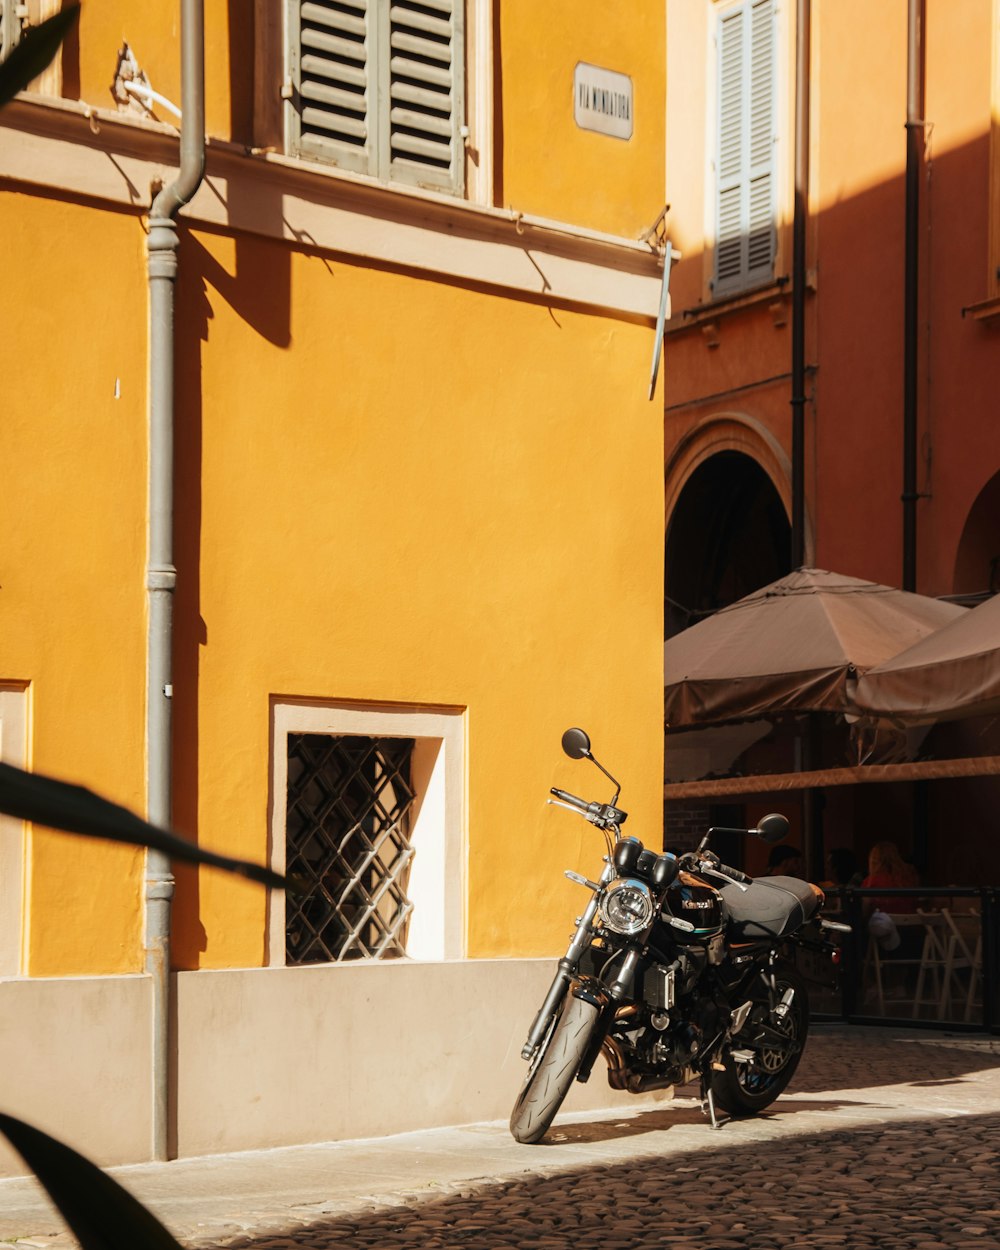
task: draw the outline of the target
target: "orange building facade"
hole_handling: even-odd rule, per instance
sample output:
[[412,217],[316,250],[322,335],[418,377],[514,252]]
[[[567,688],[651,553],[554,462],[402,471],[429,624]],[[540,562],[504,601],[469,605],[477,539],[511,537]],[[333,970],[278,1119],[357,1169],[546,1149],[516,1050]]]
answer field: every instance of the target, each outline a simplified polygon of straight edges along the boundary
[[[156,964],[148,920],[171,889],[141,853],[7,822],[0,865],[0,1103],[106,1162],[354,1136],[505,1114],[521,1076],[516,1052],[577,900],[561,870],[593,862],[591,831],[544,805],[550,785],[569,785],[572,767],[558,752],[561,730],[582,723],[626,782],[633,822],[660,837],[662,394],[647,394],[663,262],[654,231],[664,200],[665,35],[662,5],[644,1],[628,23],[608,23],[605,5],[486,0],[204,5],[204,96],[191,102],[184,73],[186,0],[135,5],[94,1],[47,72],[0,113],[0,229],[6,253],[0,368],[4,377],[0,698],[3,759],[85,785],[210,847],[312,878],[304,904],[211,871],[177,871],[171,904],[168,1053],[158,1069]],[[204,108],[205,168],[172,226],[151,219],[177,187],[178,127]],[[150,253],[172,228],[178,244],[165,370]],[[153,677],[151,623],[164,594],[172,596],[171,675]],[[160,444],[163,371],[171,382],[172,487],[159,495]],[[2,5],[4,47],[53,7]],[[171,727],[154,751],[149,708],[169,711]],[[332,805],[341,831],[318,850]],[[154,806],[166,748],[170,780]]]

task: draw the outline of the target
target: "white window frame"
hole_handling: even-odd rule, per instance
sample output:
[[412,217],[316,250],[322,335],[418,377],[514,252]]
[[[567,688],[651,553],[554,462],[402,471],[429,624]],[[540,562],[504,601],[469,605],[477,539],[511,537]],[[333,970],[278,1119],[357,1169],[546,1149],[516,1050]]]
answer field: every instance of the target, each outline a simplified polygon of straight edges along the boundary
[[[710,242],[712,258],[710,280],[711,299],[721,299],[769,284],[775,277],[779,246],[778,229],[779,206],[782,201],[781,157],[783,57],[783,26],[780,7],[775,0],[731,0],[711,5],[707,74],[709,85],[706,113],[706,150],[713,155],[708,166],[709,189],[706,199],[705,235]],[[721,147],[721,37],[724,23],[737,13],[743,14],[744,30],[741,89],[741,135],[739,229],[740,254],[737,269],[720,277]],[[752,172],[750,161],[750,96],[749,73],[752,47],[750,37],[751,14],[755,5],[767,5],[770,10],[772,56],[771,60],[769,193],[766,216],[770,224],[770,246],[767,264],[750,267],[748,254],[751,229],[750,185]]]
[[[21,976],[26,973],[27,931],[28,910],[26,902],[28,886],[27,831],[25,821],[0,813],[0,976],[8,977]],[[28,729],[28,689],[25,683],[2,682],[0,686],[0,760],[22,768],[27,767]]]
[[[466,718],[463,710],[371,706],[273,697],[271,703],[270,865],[277,873],[285,871],[289,734],[320,734],[414,739],[410,782],[415,793],[410,838],[415,850],[407,892],[414,907],[407,936],[407,957],[431,962],[466,957],[466,884],[465,789]],[[286,965],[285,899],[282,891],[269,892],[267,947],[269,967]]]
[[[359,124],[355,142],[338,142],[328,136],[303,131],[301,111],[308,105],[302,100],[303,59],[310,54],[322,61],[323,51],[303,49],[301,38],[302,12],[308,0],[285,0],[285,36],[284,113],[285,149],[289,154],[376,178],[383,182],[414,186],[460,196],[465,194],[465,141],[469,134],[466,115],[467,62],[465,0],[450,0],[451,16],[447,16],[448,0],[425,0],[429,10],[441,6],[443,21],[451,23],[453,82],[450,94],[452,121],[447,147],[451,155],[447,170],[421,159],[393,158],[392,135],[408,130],[403,117],[409,101],[394,97],[393,67],[397,58],[391,45],[390,26],[393,6],[385,0],[353,0],[366,11],[355,20],[364,23],[366,60],[363,71],[367,84],[363,98],[367,99],[367,114],[363,124]],[[312,90],[326,91],[330,105],[349,94],[323,76],[319,83],[313,76]],[[326,32],[320,27],[318,33],[336,43],[338,36],[336,30]],[[312,0],[313,8],[321,13],[326,0]]]

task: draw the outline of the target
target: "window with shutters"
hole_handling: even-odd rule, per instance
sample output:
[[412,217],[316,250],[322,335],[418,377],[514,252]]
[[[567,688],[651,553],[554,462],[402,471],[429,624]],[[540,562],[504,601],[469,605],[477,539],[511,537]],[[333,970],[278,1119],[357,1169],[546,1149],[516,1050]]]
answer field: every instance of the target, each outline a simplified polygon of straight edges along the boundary
[[0,0],[0,60],[4,59],[12,49],[20,37],[24,7],[23,0]]
[[719,297],[768,281],[773,277],[775,250],[775,121],[776,115],[775,0],[748,0],[717,11],[716,31],[716,148],[714,168],[715,239],[712,295]]
[[285,113],[289,152],[381,179],[459,194],[464,194],[464,99],[465,57],[463,0],[287,0],[288,100]]

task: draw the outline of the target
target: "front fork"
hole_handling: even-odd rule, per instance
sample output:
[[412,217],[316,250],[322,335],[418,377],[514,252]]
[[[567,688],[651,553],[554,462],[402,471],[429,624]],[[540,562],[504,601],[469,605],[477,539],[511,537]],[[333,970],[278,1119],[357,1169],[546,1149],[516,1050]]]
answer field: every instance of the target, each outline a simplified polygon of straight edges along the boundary
[[[564,999],[570,983],[590,942],[592,934],[591,926],[598,909],[600,891],[594,891],[583,913],[578,920],[576,929],[566,954],[558,963],[557,970],[543,1003],[535,1017],[521,1052],[522,1059],[529,1061],[534,1057]],[[602,888],[612,880],[615,874],[614,867],[607,861],[599,882]]]

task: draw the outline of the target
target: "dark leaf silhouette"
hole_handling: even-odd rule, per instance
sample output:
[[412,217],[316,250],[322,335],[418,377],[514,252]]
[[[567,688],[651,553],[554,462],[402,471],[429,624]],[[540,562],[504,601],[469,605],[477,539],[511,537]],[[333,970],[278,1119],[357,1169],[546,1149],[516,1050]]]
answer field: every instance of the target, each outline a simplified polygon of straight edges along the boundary
[[182,1250],[179,1243],[142,1204],[101,1169],[71,1148],[34,1127],[0,1112],[0,1129],[35,1173],[84,1250]]
[[18,92],[25,89],[31,81],[46,69],[57,53],[64,39],[79,17],[79,4],[64,9],[37,25],[26,30],[17,44],[0,65],[0,106],[6,103]]
[[59,830],[160,850],[176,860],[214,866],[240,875],[271,888],[285,888],[285,878],[262,866],[206,850],[173,833],[150,824],[127,809],[101,797],[87,789],[38,774],[26,772],[9,764],[0,763],[0,812]]

